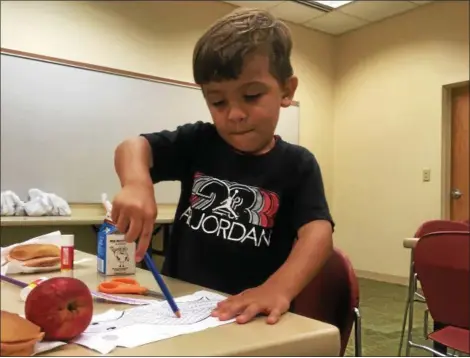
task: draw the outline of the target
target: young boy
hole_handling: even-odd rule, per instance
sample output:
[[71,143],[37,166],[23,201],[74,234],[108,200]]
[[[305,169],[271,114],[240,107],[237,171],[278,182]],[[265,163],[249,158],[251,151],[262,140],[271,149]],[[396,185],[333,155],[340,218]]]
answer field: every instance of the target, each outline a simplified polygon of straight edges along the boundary
[[194,48],[193,67],[195,82],[200,85],[214,124],[201,122],[180,126],[176,130],[145,134],[125,141],[115,150],[115,167],[123,188],[113,202],[112,218],[130,242],[140,237],[136,260],[141,260],[148,246],[157,211],[152,184],[166,180],[181,181],[181,194],[163,270],[163,274],[233,295],[220,304],[213,314],[223,321],[237,317],[237,322],[244,324],[260,313],[267,314],[267,323],[275,323],[289,308],[292,301],[321,268],[331,252],[333,224],[325,197],[320,169],[313,155],[304,148],[287,143],[274,135],[281,107],[289,107],[299,81],[293,74],[290,60],[292,41],[288,27],[268,13],[260,10],[243,9],[233,12],[215,23],[199,40]]

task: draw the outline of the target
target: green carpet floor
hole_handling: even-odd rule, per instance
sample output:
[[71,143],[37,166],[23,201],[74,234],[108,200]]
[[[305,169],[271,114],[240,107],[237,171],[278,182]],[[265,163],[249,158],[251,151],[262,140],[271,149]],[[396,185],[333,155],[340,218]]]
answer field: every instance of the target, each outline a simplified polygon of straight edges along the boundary
[[[362,317],[362,356],[397,356],[399,345],[408,287],[365,279],[359,279],[360,287],[360,309]],[[428,341],[424,338],[424,317],[425,305],[420,303],[415,303],[414,307],[413,334],[413,342],[432,346],[432,343]],[[432,356],[432,354],[420,349],[412,348],[410,356]],[[346,352],[346,356],[354,356],[354,339],[352,334]],[[429,317],[429,333],[432,328],[432,319]],[[403,347],[402,356],[405,356],[405,347]]]

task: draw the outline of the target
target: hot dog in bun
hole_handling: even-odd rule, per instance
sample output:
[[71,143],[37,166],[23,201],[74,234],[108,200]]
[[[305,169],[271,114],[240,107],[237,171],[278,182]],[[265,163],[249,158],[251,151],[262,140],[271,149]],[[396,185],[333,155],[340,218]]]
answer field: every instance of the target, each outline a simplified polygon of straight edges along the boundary
[[15,247],[10,251],[7,259],[10,261],[15,260],[20,261],[24,266],[31,267],[50,267],[58,265],[60,262],[60,249],[58,246],[51,244],[26,244],[22,245],[19,245]]

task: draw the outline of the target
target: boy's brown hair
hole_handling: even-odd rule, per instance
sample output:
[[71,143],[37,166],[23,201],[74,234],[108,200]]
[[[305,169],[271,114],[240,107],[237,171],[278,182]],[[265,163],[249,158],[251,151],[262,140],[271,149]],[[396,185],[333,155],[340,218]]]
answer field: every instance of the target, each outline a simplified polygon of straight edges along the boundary
[[270,72],[282,86],[287,79],[293,75],[293,71],[290,60],[292,41],[290,30],[284,23],[266,11],[262,10],[245,8],[236,10],[223,17],[211,26],[198,41],[194,49],[193,58],[193,74],[195,82],[200,85],[215,81],[237,79],[243,68],[243,62],[246,55],[258,51],[264,51],[270,60]]

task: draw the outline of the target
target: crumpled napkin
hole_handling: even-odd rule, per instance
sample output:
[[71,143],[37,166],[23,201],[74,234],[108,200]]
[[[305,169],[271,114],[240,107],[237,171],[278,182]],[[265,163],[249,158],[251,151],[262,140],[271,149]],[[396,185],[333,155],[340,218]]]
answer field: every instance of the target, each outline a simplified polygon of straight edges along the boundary
[[102,193],[101,196],[101,201],[106,211],[106,214],[105,219],[106,219],[112,222],[112,205],[108,199],[106,193]]
[[1,216],[24,216],[25,212],[24,207],[25,203],[21,200],[17,194],[12,191],[9,190],[1,192]]
[[70,207],[66,201],[62,198],[53,193],[47,193],[42,191],[38,189],[33,188],[28,191],[29,197],[29,201],[24,204],[24,208],[26,215],[31,216],[71,216],[71,211]]

